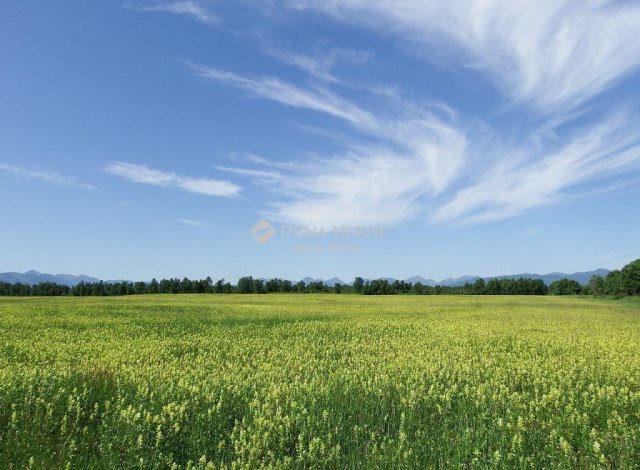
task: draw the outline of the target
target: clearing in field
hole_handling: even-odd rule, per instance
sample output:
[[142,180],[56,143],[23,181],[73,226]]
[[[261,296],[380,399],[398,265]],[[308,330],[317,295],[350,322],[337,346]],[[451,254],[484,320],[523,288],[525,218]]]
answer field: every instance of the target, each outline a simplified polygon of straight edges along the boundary
[[564,298],[399,296],[383,297],[317,295],[213,296],[214,295],[110,298],[25,298],[0,300],[0,468],[234,468],[632,468],[640,465],[640,308],[639,302]]

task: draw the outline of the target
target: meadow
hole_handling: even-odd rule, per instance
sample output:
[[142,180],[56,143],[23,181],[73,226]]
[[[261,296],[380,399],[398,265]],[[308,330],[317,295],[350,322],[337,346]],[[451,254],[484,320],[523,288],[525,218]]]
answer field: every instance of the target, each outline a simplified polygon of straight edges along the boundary
[[93,469],[139,468],[294,469],[327,468],[459,468],[613,468],[640,468],[640,307],[639,301],[556,297],[283,295],[161,295],[97,298],[0,298],[0,469],[48,468]]

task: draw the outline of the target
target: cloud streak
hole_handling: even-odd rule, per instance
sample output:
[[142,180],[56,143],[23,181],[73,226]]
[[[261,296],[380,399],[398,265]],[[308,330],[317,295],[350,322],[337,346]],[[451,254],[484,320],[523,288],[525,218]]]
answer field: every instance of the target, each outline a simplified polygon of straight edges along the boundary
[[226,171],[252,178],[288,200],[273,204],[274,210],[268,214],[272,218],[302,225],[330,226],[334,224],[389,225],[400,223],[426,213],[417,203],[427,195],[437,195],[449,188],[464,166],[467,140],[464,132],[433,113],[405,103],[391,103],[385,108],[373,112],[367,111],[325,87],[305,88],[270,77],[249,78],[207,67],[191,65],[198,75],[248,91],[257,96],[291,107],[307,109],[332,116],[350,124],[367,136],[364,143],[350,145],[346,154],[297,162],[294,166],[285,166],[285,171],[262,170],[220,167]]
[[98,189],[93,185],[84,183],[73,177],[65,175],[56,171],[51,171],[36,169],[32,169],[0,162],[0,172],[19,178],[32,179],[56,185],[76,188],[88,190]]
[[296,168],[293,173],[282,177],[278,183],[278,188],[290,196],[286,202],[275,203],[275,211],[269,213],[271,217],[301,225],[329,227],[333,225],[392,226],[420,216],[421,206],[419,202],[432,187],[431,176],[427,162],[419,157],[398,155],[380,148],[360,149],[358,153],[341,156],[332,160],[318,160]]
[[254,78],[241,76],[231,72],[194,64],[187,63],[198,76],[244,90],[255,96],[275,101],[288,107],[308,109],[324,113],[351,123],[359,128],[370,128],[375,120],[372,114],[351,103],[325,88],[314,90],[302,88],[293,84],[274,77],[260,77]]
[[170,188],[178,188],[190,192],[209,196],[224,197],[232,197],[237,195],[241,191],[241,187],[233,183],[228,181],[205,178],[197,178],[181,176],[171,172],[166,172],[150,168],[144,165],[135,164],[123,162],[111,162],[104,169],[107,173],[124,178],[132,182]]
[[561,201],[567,196],[567,192],[585,182],[604,179],[608,176],[640,169],[640,133],[627,127],[625,117],[617,116],[597,125],[581,130],[561,148],[531,155],[520,161],[502,160],[487,172],[480,175],[475,182],[459,190],[452,199],[437,210],[432,221],[443,222],[476,223],[503,219],[524,213],[533,209]]
[[180,218],[175,220],[175,222],[181,224],[190,226],[195,227],[204,227],[206,224],[204,222],[196,220],[183,218]]
[[460,174],[465,162],[467,146],[467,139],[464,133],[430,115],[424,115],[400,123],[376,122],[375,128],[388,126],[386,142],[354,145],[345,153],[330,157],[308,159],[288,164],[261,160],[257,163],[266,169],[219,168],[250,178],[265,186],[283,200],[274,204],[267,216],[298,225],[329,227],[336,224],[371,226],[391,226],[418,217],[426,217],[425,201],[447,190]]
[[323,48],[315,47],[316,50],[308,54],[294,52],[272,45],[265,48],[267,54],[277,59],[285,64],[299,68],[315,79],[326,82],[333,83],[343,83],[335,74],[333,70],[339,63],[344,63],[351,66],[364,64],[368,62],[372,59],[373,55],[372,51],[367,51],[344,48]]
[[211,12],[200,3],[192,0],[184,0],[182,1],[178,1],[161,3],[145,6],[137,7],[133,6],[132,8],[138,11],[158,12],[162,12],[189,17],[203,23],[211,26],[219,24],[219,18]]
[[[521,128],[467,120],[463,113],[439,102],[427,109],[417,101],[404,99],[401,87],[382,87],[385,93],[360,87],[357,94],[339,79],[333,66],[346,57],[366,62],[376,55],[350,56],[349,48],[334,48],[334,55],[294,53],[266,46],[266,54],[308,73],[306,86],[272,76],[243,76],[230,71],[189,63],[190,71],[203,78],[291,108],[309,110],[331,116],[348,130],[358,130],[341,140],[345,151],[286,164],[259,160],[250,168],[219,168],[256,181],[277,196],[269,216],[292,223],[323,226],[333,224],[392,225],[423,217],[435,224],[480,223],[512,217],[598,190],[607,191],[607,178],[639,170],[640,131],[629,126],[638,116],[621,113],[605,116],[586,105],[636,70],[640,62],[640,5],[634,2],[615,2],[607,0],[542,0],[538,2],[504,0],[321,0],[281,0],[272,4],[303,12],[323,12],[340,21],[361,26],[418,45],[418,55],[425,49],[438,62],[481,75],[510,103],[502,112],[526,119]],[[340,137],[341,131],[305,126],[321,135]]]
[[640,6],[635,2],[618,2],[603,0],[542,0],[534,2],[506,0],[454,0],[447,2],[431,0],[293,0],[284,3],[291,8],[302,10],[309,9],[323,11],[345,22],[355,23],[397,35],[407,40],[426,46],[426,50],[433,51],[433,47],[451,52],[451,45],[466,56],[462,64],[486,72],[515,102],[531,104],[539,111],[546,112],[579,105],[597,95],[637,67],[640,62],[640,36],[636,33],[640,22]]

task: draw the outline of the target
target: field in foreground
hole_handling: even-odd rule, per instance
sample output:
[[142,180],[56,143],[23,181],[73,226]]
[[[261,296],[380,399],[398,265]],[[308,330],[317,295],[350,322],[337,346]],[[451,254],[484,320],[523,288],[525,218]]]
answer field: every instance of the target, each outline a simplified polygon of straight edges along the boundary
[[581,299],[516,297],[377,297],[318,295],[271,295],[263,296],[154,296],[115,298],[0,299],[0,468],[536,468],[639,468],[640,459],[640,302]]

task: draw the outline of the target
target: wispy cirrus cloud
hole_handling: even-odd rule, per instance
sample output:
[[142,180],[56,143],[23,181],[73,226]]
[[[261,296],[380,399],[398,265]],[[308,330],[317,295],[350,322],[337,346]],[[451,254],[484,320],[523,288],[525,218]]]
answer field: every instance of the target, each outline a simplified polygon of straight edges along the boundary
[[272,162],[263,159],[253,162],[264,169],[217,167],[222,170],[249,177],[268,188],[280,198],[266,215],[272,218],[300,225],[329,227],[335,224],[354,224],[368,226],[395,225],[417,217],[426,217],[428,200],[446,191],[460,174],[466,162],[467,136],[454,126],[444,123],[429,113],[397,122],[376,121],[372,129],[385,129],[383,142],[367,143],[352,146],[344,153],[332,156],[314,157],[292,163]]
[[[471,135],[464,131],[458,122],[446,123],[429,113],[421,115],[414,108],[410,118],[393,122],[377,118],[370,127],[371,132],[383,137],[383,142],[353,145],[343,154],[273,166],[265,160],[255,162],[269,169],[219,168],[254,179],[284,197],[284,201],[275,202],[269,216],[276,219],[303,225],[329,226],[333,224],[396,225],[418,217],[425,217],[433,223],[471,224],[505,219],[586,194],[581,184],[640,170],[640,132],[627,125],[636,119],[626,113],[607,118],[601,124],[581,126],[560,145],[554,140],[547,142],[534,131],[526,141],[500,145],[494,131],[471,129]],[[605,191],[616,190],[610,186]]]
[[198,178],[181,176],[172,172],[166,172],[150,168],[144,165],[135,164],[123,162],[111,162],[103,169],[108,173],[122,177],[132,182],[164,187],[178,188],[190,192],[209,196],[230,197],[237,195],[241,191],[241,187],[231,182],[227,181],[208,178]]
[[186,16],[208,25],[216,25],[220,22],[218,16],[213,13],[201,2],[190,0],[182,0],[178,1],[171,1],[140,5],[134,4],[128,4],[130,8],[140,11],[157,12],[163,12],[177,15]]
[[530,104],[540,111],[546,112],[579,105],[600,93],[640,64],[640,36],[637,32],[640,21],[640,5],[636,2],[618,2],[610,0],[543,0],[534,2],[505,0],[455,0],[447,2],[432,0],[292,0],[283,2],[292,9],[324,11],[341,20],[388,32],[401,38],[451,52],[452,46],[466,55],[463,64],[487,72],[498,88],[516,102]]
[[64,186],[88,190],[93,190],[98,189],[94,186],[80,181],[76,178],[71,176],[65,175],[57,171],[46,170],[19,166],[6,163],[0,163],[0,172],[18,178],[36,180],[60,186]]
[[297,86],[289,82],[281,80],[275,77],[245,77],[231,72],[195,64],[188,63],[193,72],[201,77],[244,90],[256,96],[275,101],[285,106],[308,109],[328,114],[349,122],[360,128],[370,128],[376,120],[371,113],[353,104],[325,88],[319,88],[314,90]]
[[559,202],[573,194],[579,193],[578,185],[594,180],[602,180],[612,175],[640,170],[640,131],[627,127],[626,122],[631,119],[626,116],[614,116],[597,125],[581,129],[560,148],[530,153],[519,159],[501,159],[488,170],[476,176],[476,181],[458,190],[451,200],[439,207],[432,217],[435,222],[476,223],[503,219],[524,213],[533,209]]
[[285,64],[299,68],[314,78],[323,81],[333,83],[340,83],[343,81],[338,78],[334,72],[334,68],[339,64],[343,63],[349,66],[360,66],[370,61],[374,55],[372,51],[357,50],[349,48],[329,47],[317,45],[315,49],[309,53],[303,53],[295,52],[273,44],[266,44],[265,49],[267,54],[277,59]]
[[536,226],[532,226],[534,227],[529,227],[524,230],[523,233],[524,235],[528,237],[532,237],[540,233],[541,232],[541,228]]
[[[424,217],[424,201],[438,189],[433,180],[434,175],[429,167],[428,158],[415,154],[402,155],[380,147],[354,149],[351,153],[341,155],[332,159],[325,158],[295,165],[290,172],[281,172],[275,189],[288,196],[286,200],[274,204],[274,209],[268,215],[273,218],[301,225],[329,227],[336,224],[371,226],[390,226],[402,223],[417,217]],[[460,157],[465,144],[463,140],[451,142],[452,148],[446,150],[452,155],[458,151]]]
[[195,227],[203,227],[207,225],[204,222],[197,220],[185,218],[178,218],[180,219],[175,219],[175,222],[184,225]]
[[[428,110],[393,100],[383,109],[377,109],[375,113],[365,110],[326,87],[306,88],[270,77],[250,78],[206,67],[190,65],[198,75],[250,92],[255,95],[287,106],[307,109],[326,114],[350,124],[369,137],[349,147],[345,154],[321,158],[309,158],[292,166],[280,164],[279,171],[257,169],[218,167],[223,170],[250,177],[287,199],[273,204],[273,209],[268,215],[272,218],[302,225],[329,226],[333,224],[393,225],[427,213],[418,201],[429,195],[437,195],[446,190],[464,168],[467,139],[464,131]],[[455,119],[447,110],[447,117]]]
[[[341,142],[344,152],[303,158],[292,165],[257,160],[252,168],[220,168],[265,185],[275,196],[269,216],[290,222],[311,225],[354,223],[366,225],[397,224],[422,216],[434,223],[480,223],[512,217],[596,191],[611,191],[608,178],[638,171],[640,132],[628,124],[638,117],[632,114],[603,115],[602,109],[584,106],[636,70],[640,62],[640,5],[632,2],[562,0],[534,2],[502,0],[455,0],[446,3],[433,0],[285,0],[272,2],[272,7],[314,13],[321,11],[342,22],[356,24],[420,46],[412,52],[436,54],[438,65],[447,60],[455,67],[482,75],[511,105],[499,110],[528,120],[520,129],[465,118],[465,110],[454,110],[446,104],[405,99],[401,81],[393,85],[381,84],[379,91],[364,86],[353,93],[333,69],[338,61],[350,62],[339,51],[354,51],[348,48],[335,48],[336,55],[323,55],[314,50],[302,53],[261,45],[268,55],[308,73],[307,83],[302,84],[272,76],[246,76],[213,67],[187,63],[195,75],[292,108],[310,110],[334,117],[339,130],[295,123],[299,127]],[[364,57],[350,57],[365,63],[375,58],[375,51]],[[609,106],[619,110],[620,102]]]

